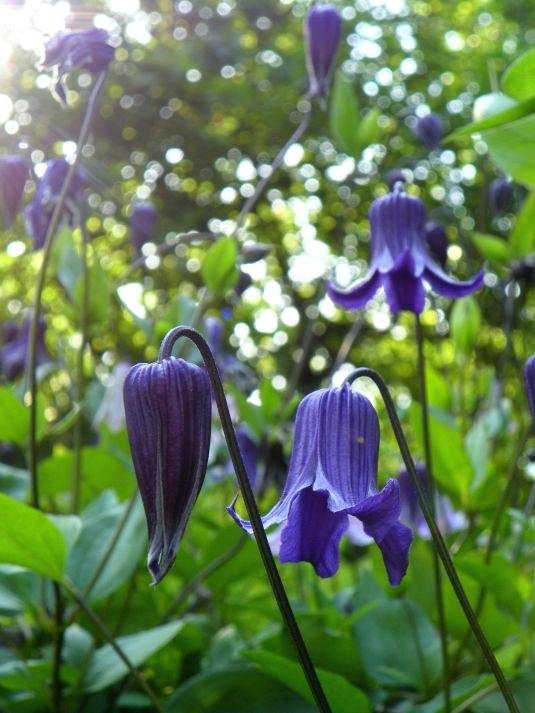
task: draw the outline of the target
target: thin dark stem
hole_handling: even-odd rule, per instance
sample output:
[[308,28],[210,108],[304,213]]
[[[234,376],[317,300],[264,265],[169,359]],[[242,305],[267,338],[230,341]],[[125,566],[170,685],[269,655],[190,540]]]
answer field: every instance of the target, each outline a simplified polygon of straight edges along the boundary
[[91,608],[82,595],[70,583],[64,583],[64,586],[87,616],[95,627],[103,637],[107,641],[123,662],[131,674],[149,698],[154,709],[160,713],[164,713],[161,705],[151,688],[137,669],[132,663],[105,625],[97,615]]
[[[417,370],[422,421],[422,430],[426,470],[429,486],[429,497],[432,515],[435,515],[435,496],[436,486],[432,466],[431,443],[429,423],[429,412],[427,394],[425,369],[424,340],[420,317],[416,314],[415,319],[418,360]],[[437,550],[433,547],[433,571],[439,631],[440,635],[443,670],[444,703],[446,713],[450,713],[451,707],[450,666],[447,637],[448,638],[440,563]]]
[[303,118],[288,140],[280,150],[271,165],[270,172],[259,181],[253,193],[244,203],[237,218],[234,233],[236,233],[240,230],[244,223],[247,215],[255,205],[262,194],[266,186],[274,175],[276,170],[282,165],[285,156],[290,146],[299,140],[308,128],[310,121],[312,107],[307,98],[307,109],[303,113]]
[[183,587],[169,606],[161,619],[161,623],[166,623],[180,606],[187,600],[188,596],[196,590],[202,581],[222,567],[242,550],[248,539],[248,535],[243,535],[230,547],[215,559],[210,562],[191,579]]
[[75,405],[77,412],[73,430],[73,475],[71,497],[71,512],[78,513],[80,502],[80,488],[82,465],[82,457],[83,417],[82,404],[85,383],[84,374],[84,353],[87,340],[88,322],[89,296],[88,238],[87,229],[85,222],[85,216],[81,215],[80,226],[82,237],[81,250],[82,278],[82,290],[80,316],[80,345],[77,355],[75,385]]
[[346,359],[349,354],[365,323],[365,318],[363,313],[360,313],[351,326],[344,338],[337,353],[330,373],[332,375],[339,369]]
[[38,275],[30,327],[27,374],[30,400],[29,407],[30,422],[29,427],[28,465],[31,484],[31,503],[34,507],[39,508],[39,492],[37,466],[38,459],[37,446],[37,388],[36,365],[37,332],[41,309],[41,302],[46,276],[46,272],[56,232],[62,217],[65,201],[85,144],[89,135],[91,123],[96,109],[98,99],[106,79],[106,72],[101,72],[97,79],[91,93],[78,139],[76,155],[68,170],[48,227],[44,243],[42,261]]
[[62,709],[62,694],[61,665],[64,631],[63,617],[64,611],[64,604],[60,586],[54,581],[53,586],[55,615],[54,613],[54,634],[53,651],[52,674],[52,705],[54,713],[61,713]]
[[417,492],[420,506],[430,531],[439,555],[457,598],[469,623],[484,656],[494,676],[511,713],[520,713],[519,709],[505,677],[489,643],[486,638],[462,585],[450,556],[448,549],[436,524],[428,498],[421,485],[416,473],[413,459],[409,449],[389,390],[382,378],[376,371],[365,367],[360,367],[347,377],[346,382],[351,384],[356,380],[363,377],[370,378],[376,385],[379,390],[387,411],[406,469]]
[[229,411],[221,379],[212,353],[203,337],[196,331],[188,327],[177,327],[169,332],[162,342],[159,355],[160,360],[170,357],[175,341],[180,338],[187,338],[193,342],[203,358],[212,386],[223,430],[244,501],[263,563],[281,614],[291,636],[304,673],[318,709],[323,713],[332,713],[326,698],[297,623],[273,557],[242,458]]

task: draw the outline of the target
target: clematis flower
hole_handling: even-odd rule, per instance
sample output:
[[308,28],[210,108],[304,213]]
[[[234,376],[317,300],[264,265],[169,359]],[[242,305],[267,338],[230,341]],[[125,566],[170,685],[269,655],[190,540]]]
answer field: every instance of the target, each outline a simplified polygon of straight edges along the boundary
[[493,216],[497,216],[503,213],[508,207],[511,202],[513,195],[513,184],[505,178],[499,177],[492,181],[489,188],[489,203],[491,212]]
[[416,138],[422,142],[429,150],[433,150],[439,147],[443,134],[443,129],[442,122],[439,116],[433,113],[430,113],[418,119],[413,129],[413,132]]
[[156,210],[153,204],[147,201],[143,201],[135,204],[132,210],[130,221],[132,243],[139,254],[143,245],[152,239],[156,223],[157,215]]
[[[0,360],[2,371],[8,380],[11,381],[21,376],[25,369],[28,356],[30,330],[31,324],[31,318],[26,318],[20,326],[14,322],[6,322],[2,328],[2,347],[0,351]],[[37,325],[36,360],[36,365],[39,366],[50,361],[50,357],[46,348],[44,340],[46,325],[44,319],[40,318]]]
[[371,260],[369,272],[366,277],[346,289],[339,288],[331,283],[328,287],[328,293],[334,302],[347,309],[358,309],[364,307],[380,287],[384,288],[389,306],[393,313],[408,310],[417,314],[424,309],[424,283],[428,284],[437,293],[450,298],[464,297],[480,288],[483,281],[483,270],[467,281],[458,281],[448,276],[431,256],[427,248],[425,227],[426,215],[425,207],[422,201],[405,193],[398,184],[393,192],[375,200],[372,204],[369,215],[371,232]]
[[535,353],[526,362],[524,368],[524,382],[526,394],[531,414],[535,423]]
[[[309,561],[319,576],[330,577],[337,571],[339,564],[338,544],[349,526],[349,515],[361,521],[366,534],[374,539],[381,550],[390,583],[399,584],[408,566],[408,553],[412,538],[411,530],[399,521],[400,511],[399,485],[395,479],[390,479],[381,491],[377,486],[377,466],[379,439],[378,418],[370,402],[345,384],[341,387],[316,391],[304,398],[297,410],[294,443],[287,480],[280,499],[268,514],[262,518],[265,527],[281,525],[279,558],[281,562]],[[233,504],[227,509],[235,521],[248,533],[253,533],[250,523],[237,515]]]
[[211,422],[211,391],[207,373],[197,366],[173,356],[151,364],[136,364],[129,372],[124,383],[124,400],[127,429],[136,476],[146,515],[149,542],[148,569],[156,585],[171,568],[190,514],[203,482],[209,453]]
[[[39,183],[33,200],[25,209],[26,228],[28,233],[33,240],[35,248],[39,249],[43,247],[56,202],[61,192],[63,184],[69,169],[69,164],[63,157],[47,161],[45,171]],[[64,207],[64,215],[72,226],[74,219],[74,213],[72,209],[79,193],[87,182],[83,170],[77,167],[67,195]]]
[[104,30],[95,28],[78,31],[61,31],[57,33],[46,43],[44,56],[41,63],[41,69],[54,68],[54,93],[56,97],[62,104],[66,105],[66,87],[65,83],[66,75],[75,70],[82,68],[93,74],[106,70],[114,55],[114,48],[108,44],[109,34]]
[[340,39],[341,31],[341,16],[337,9],[328,3],[324,5],[314,5],[310,10],[306,19],[305,30],[306,56],[309,79],[309,91],[311,96],[317,96],[324,101],[327,96],[334,60]]
[[12,225],[19,210],[27,177],[29,170],[29,163],[21,157],[16,155],[8,155],[0,157],[0,213],[2,217],[3,227],[6,229]]

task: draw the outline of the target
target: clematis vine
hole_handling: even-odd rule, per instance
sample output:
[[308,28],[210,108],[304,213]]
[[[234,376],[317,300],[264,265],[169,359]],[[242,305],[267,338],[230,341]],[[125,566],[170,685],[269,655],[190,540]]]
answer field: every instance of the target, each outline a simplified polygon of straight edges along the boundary
[[155,584],[161,581],[173,564],[178,547],[194,504],[204,480],[208,458],[211,426],[211,391],[208,376],[202,368],[181,359],[170,357],[151,364],[136,364],[129,372],[124,383],[124,402],[128,435],[137,481],[144,507],[147,522],[149,543],[148,568]]
[[4,228],[9,228],[14,221],[19,211],[26,181],[28,177],[29,167],[29,163],[23,158],[17,155],[6,155],[0,157],[0,214]]
[[[399,584],[408,567],[408,554],[412,538],[411,530],[400,522],[399,483],[391,478],[381,491],[377,485],[377,470],[379,431],[377,414],[367,399],[345,384],[340,387],[316,391],[304,398],[297,411],[294,442],[287,480],[280,499],[268,514],[262,518],[265,527],[281,524],[279,558],[281,562],[309,561],[320,577],[331,577],[339,567],[338,544],[349,527],[349,515],[361,520],[365,533],[374,539],[381,550],[389,580],[392,585]],[[227,510],[241,528],[251,535],[252,525],[237,514],[233,503]]]
[[309,92],[311,96],[317,96],[324,101],[327,95],[335,57],[340,39],[341,31],[341,16],[337,9],[328,3],[324,5],[314,5],[310,10],[307,16],[305,26],[306,59],[309,78]]
[[394,314],[405,309],[419,315],[423,310],[425,297],[424,284],[428,284],[437,293],[450,298],[464,297],[479,289],[483,282],[483,270],[467,281],[459,281],[447,275],[430,254],[426,241],[426,211],[422,200],[405,193],[398,182],[393,192],[377,199],[373,202],[369,213],[371,234],[371,259],[369,272],[363,279],[344,289],[330,283],[328,287],[328,293],[334,302],[347,309],[361,309],[383,286],[390,309]]
[[57,33],[46,43],[44,55],[40,66],[45,69],[54,68],[54,93],[56,97],[62,104],[66,106],[66,76],[73,71],[82,68],[93,74],[106,70],[114,55],[114,48],[108,43],[109,37],[105,30],[94,28],[78,31],[61,31]]

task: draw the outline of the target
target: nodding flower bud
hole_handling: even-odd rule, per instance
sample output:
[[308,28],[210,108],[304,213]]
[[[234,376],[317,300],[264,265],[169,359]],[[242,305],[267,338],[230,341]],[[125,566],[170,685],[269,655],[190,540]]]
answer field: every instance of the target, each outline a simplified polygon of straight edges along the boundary
[[189,517],[205,476],[209,450],[211,423],[211,391],[208,376],[202,368],[181,359],[170,357],[151,364],[136,364],[128,373],[124,387],[124,399],[127,429],[136,476],[146,515],[149,541],[148,568],[156,585],[171,568]]
[[413,130],[414,135],[431,151],[439,147],[443,134],[443,129],[442,122],[439,116],[433,113],[430,113],[418,119]]
[[19,210],[27,177],[28,177],[29,165],[27,161],[21,157],[16,155],[8,155],[0,157],[0,214],[4,228],[7,229],[12,225]]
[[131,240],[137,252],[140,252],[143,244],[151,240],[153,236],[157,218],[156,210],[153,204],[147,201],[135,203],[133,208],[130,220],[131,232]]
[[505,178],[499,177],[492,181],[489,188],[489,204],[492,215],[497,216],[503,213],[510,205],[513,195],[513,184]]
[[337,9],[330,4],[324,5],[314,5],[307,15],[305,27],[306,56],[309,79],[309,91],[311,95],[323,99],[327,96],[332,69],[341,34],[341,16]]

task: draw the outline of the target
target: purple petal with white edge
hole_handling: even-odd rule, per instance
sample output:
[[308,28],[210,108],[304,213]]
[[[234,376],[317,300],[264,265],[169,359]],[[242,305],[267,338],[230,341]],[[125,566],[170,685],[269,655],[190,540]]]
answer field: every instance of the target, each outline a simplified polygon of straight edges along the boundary
[[421,278],[415,276],[415,263],[413,257],[410,252],[405,251],[397,260],[392,270],[383,276],[383,281],[387,300],[391,311],[395,314],[403,310],[411,311],[416,314],[421,313],[423,309],[425,300],[425,294]]
[[399,522],[400,506],[399,485],[395,479],[390,479],[382,490],[378,493],[371,495],[350,512],[362,521],[365,533],[373,538],[381,550],[390,585],[394,586],[399,584],[408,567],[408,554],[412,540],[412,534],[411,529]]
[[351,544],[362,547],[365,547],[374,542],[373,538],[369,536],[364,532],[364,528],[362,522],[357,518],[352,515],[348,516],[349,522],[347,533],[348,538]]
[[181,359],[172,357],[152,364],[138,364],[131,369],[125,381],[124,392],[125,411],[128,434],[136,476],[146,515],[149,539],[148,567],[155,583],[160,581],[173,564],[178,546],[205,475],[209,449],[211,421],[211,392],[208,378],[204,370]]
[[431,261],[429,261],[422,275],[423,279],[429,284],[434,291],[443,296],[454,299],[467,296],[481,288],[483,284],[484,274],[484,270],[480,271],[469,280],[465,281],[460,281],[449,276],[441,270],[439,266]]
[[327,291],[332,301],[345,309],[362,309],[371,300],[382,285],[382,277],[377,270],[371,270],[366,277],[349,287],[344,289],[336,287],[331,281],[327,286]]
[[305,561],[310,562],[318,575],[323,578],[329,577],[335,574],[339,565],[339,543],[348,526],[348,516],[343,513],[331,513],[327,506],[328,493],[322,492],[315,492],[310,487],[300,491],[293,500],[289,512],[287,524],[282,530],[279,557],[281,563]]
[[352,390],[349,384],[345,383],[341,387],[323,390],[319,412],[318,451],[319,464],[313,486],[314,491],[323,491],[328,493],[328,507],[331,512],[346,512],[355,506],[371,492],[376,491],[377,465],[379,441],[379,427],[377,415],[369,400],[361,394]]

